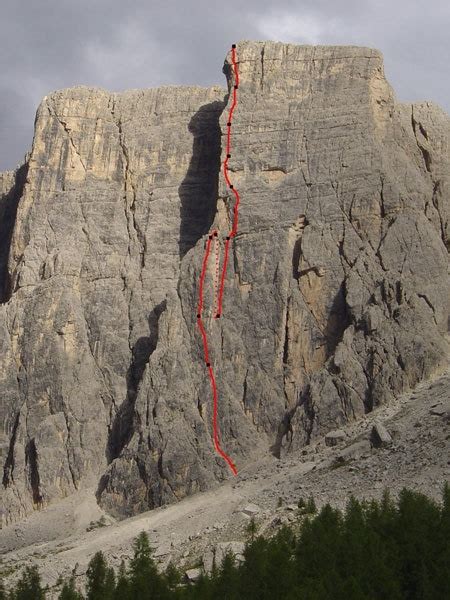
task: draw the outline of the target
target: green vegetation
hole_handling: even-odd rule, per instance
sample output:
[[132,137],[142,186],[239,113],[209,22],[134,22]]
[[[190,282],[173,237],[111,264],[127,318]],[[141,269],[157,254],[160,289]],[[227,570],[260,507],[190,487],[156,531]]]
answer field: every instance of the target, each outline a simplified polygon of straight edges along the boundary
[[254,517],[252,517],[249,523],[246,528],[246,533],[249,540],[249,541],[253,543],[258,529],[258,527]]
[[[326,505],[318,513],[313,499],[299,500],[299,522],[282,528],[270,539],[258,536],[255,522],[251,521],[247,529],[248,542],[244,552],[245,562],[237,564],[233,555],[228,553],[220,566],[194,583],[185,583],[172,563],[164,573],[159,573],[152,557],[148,537],[143,531],[134,542],[134,555],[128,566],[122,563],[116,574],[99,551],[92,559],[85,578],[85,596],[80,593],[73,577],[62,584],[59,600],[346,600],[448,600],[450,596],[450,487],[446,484],[440,504],[419,493],[404,489],[395,503],[386,491],[380,501],[359,501],[351,497],[344,512]],[[40,600],[46,597],[36,567],[26,567],[15,589],[8,594],[0,584],[0,600]]]
[[108,524],[105,516],[103,515],[96,521],[91,521],[89,525],[86,529],[88,532],[98,528],[106,527]]

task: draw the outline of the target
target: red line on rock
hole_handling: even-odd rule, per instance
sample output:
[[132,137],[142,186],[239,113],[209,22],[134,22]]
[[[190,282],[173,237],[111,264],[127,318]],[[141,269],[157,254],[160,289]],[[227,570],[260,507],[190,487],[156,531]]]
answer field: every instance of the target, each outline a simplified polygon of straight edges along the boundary
[[[217,421],[218,407],[218,393],[213,368],[210,363],[208,341],[206,331],[202,321],[204,286],[208,260],[211,250],[211,243],[214,236],[219,236],[216,229],[209,233],[206,243],[199,283],[199,298],[197,308],[197,322],[203,342],[204,358],[208,370],[213,397],[213,439],[216,452],[226,461],[233,474],[237,476],[237,468],[232,460],[221,447],[219,437],[219,429]],[[231,50],[232,62],[235,82],[233,86],[233,100],[228,114],[227,129],[226,155],[223,164],[223,173],[227,185],[233,191],[235,198],[232,227],[226,238],[223,264],[219,291],[215,310],[214,319],[222,316],[222,304],[229,254],[230,241],[237,234],[238,212],[240,200],[239,194],[229,179],[228,170],[228,162],[231,152],[231,131],[233,114],[237,104],[237,92],[239,85],[239,76],[236,59],[236,48],[234,43]]]

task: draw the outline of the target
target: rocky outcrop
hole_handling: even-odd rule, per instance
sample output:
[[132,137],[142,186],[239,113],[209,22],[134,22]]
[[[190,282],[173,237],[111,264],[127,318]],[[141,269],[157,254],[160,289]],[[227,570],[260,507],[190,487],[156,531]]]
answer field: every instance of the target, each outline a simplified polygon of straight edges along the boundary
[[[68,89],[45,98],[38,111],[33,147],[26,166],[14,184],[11,174],[1,179],[0,226],[9,233],[0,249],[2,280],[0,371],[2,398],[3,495],[7,521],[84,486],[98,485],[98,501],[114,515],[126,516],[204,489],[229,475],[226,464],[215,454],[211,439],[211,397],[196,320],[196,302],[206,234],[212,226],[219,231],[221,254],[234,203],[220,173],[229,98],[222,88],[168,87],[115,94],[88,88]],[[209,265],[205,283],[205,317],[219,393],[219,421],[222,445],[240,468],[262,453],[281,455],[370,410],[439,370],[447,363],[448,282],[449,150],[450,118],[430,103],[398,105],[384,76],[381,53],[366,48],[297,46],[274,43],[238,43],[239,102],[233,118],[230,175],[241,196],[238,234],[233,242],[221,319],[212,319],[214,264]],[[228,59],[224,67],[229,87],[234,83]]]

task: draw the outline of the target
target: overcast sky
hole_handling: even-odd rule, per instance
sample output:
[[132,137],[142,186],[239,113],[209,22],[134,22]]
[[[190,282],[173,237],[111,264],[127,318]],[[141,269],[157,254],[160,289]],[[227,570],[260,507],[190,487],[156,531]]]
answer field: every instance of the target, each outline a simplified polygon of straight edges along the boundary
[[0,35],[0,170],[14,168],[31,145],[35,110],[42,97],[56,89],[80,84],[93,85],[116,91],[129,88],[153,87],[162,84],[225,84],[222,68],[224,57],[231,43],[244,39],[285,41],[302,44],[348,44],[375,47],[384,52],[386,73],[400,101],[433,100],[450,112],[450,2],[446,0],[223,0],[27,0],[1,0]]

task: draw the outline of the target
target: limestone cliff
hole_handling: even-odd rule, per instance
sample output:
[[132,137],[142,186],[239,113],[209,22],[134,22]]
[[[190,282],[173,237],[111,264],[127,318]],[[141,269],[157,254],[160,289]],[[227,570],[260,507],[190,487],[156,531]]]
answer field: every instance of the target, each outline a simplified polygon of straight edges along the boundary
[[[98,486],[98,500],[115,515],[123,516],[179,499],[228,476],[227,468],[212,446],[211,397],[196,320],[196,305],[205,238],[211,226],[218,230],[222,254],[234,203],[219,168],[224,158],[228,95],[222,88],[167,87],[113,94],[97,89],[75,87],[45,97],[38,111],[33,146],[25,167],[0,179],[0,291],[0,341],[2,492],[7,522],[86,485]],[[263,453],[283,454],[345,421],[360,416],[444,367],[448,350],[447,329],[449,306],[448,247],[450,155],[449,150],[450,118],[433,104],[399,105],[384,75],[381,53],[367,48],[298,46],[269,42],[238,42],[239,103],[233,119],[230,176],[242,196],[238,235],[233,241],[221,320],[212,318],[213,264],[205,281],[206,317],[219,393],[219,420],[222,444],[240,468]],[[224,68],[229,87],[234,84],[228,56]]]

